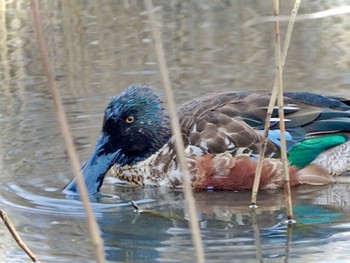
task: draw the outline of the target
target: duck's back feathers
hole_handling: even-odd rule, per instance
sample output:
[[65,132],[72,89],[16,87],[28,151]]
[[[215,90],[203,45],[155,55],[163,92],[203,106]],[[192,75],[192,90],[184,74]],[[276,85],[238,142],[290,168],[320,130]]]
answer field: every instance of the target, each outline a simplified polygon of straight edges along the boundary
[[[246,152],[257,153],[261,143],[261,132],[263,129],[267,113],[267,107],[270,98],[270,94],[265,92],[259,92],[253,93],[244,92],[240,93],[221,93],[208,95],[204,97],[198,98],[182,105],[178,110],[182,130],[186,145],[192,145],[198,147],[205,153],[219,153],[228,151],[231,152],[246,149]],[[287,139],[288,149],[291,149],[310,136],[319,136],[340,131],[350,132],[350,107],[338,100],[315,94],[299,92],[295,93],[286,93],[284,98],[285,102],[285,121],[287,133]],[[270,156],[273,152],[277,157],[279,153],[279,144],[280,135],[278,121],[278,112],[276,108],[272,115],[272,120],[270,126],[270,140],[266,154]]]
[[328,108],[333,110],[346,111],[350,110],[350,101],[342,98],[327,96],[325,96],[313,93],[305,92],[287,92],[283,95],[293,100],[306,103],[306,104],[311,105],[318,107]]

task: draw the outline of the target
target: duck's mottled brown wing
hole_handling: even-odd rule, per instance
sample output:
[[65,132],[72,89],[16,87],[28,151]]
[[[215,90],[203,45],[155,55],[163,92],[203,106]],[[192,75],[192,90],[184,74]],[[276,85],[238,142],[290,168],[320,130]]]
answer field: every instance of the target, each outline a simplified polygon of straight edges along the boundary
[[[266,111],[264,108],[268,102],[267,98],[259,98],[260,95],[244,93],[220,93],[193,100],[181,106],[178,111],[182,129],[183,135],[186,145],[190,146],[195,150],[199,150],[198,154],[209,153],[216,154],[226,152],[231,152],[232,154],[241,153],[247,153],[258,154],[262,141],[262,137],[260,133],[243,120],[242,115],[247,119],[250,119],[260,125],[264,122],[266,115]],[[268,143],[267,155],[278,152],[278,150],[272,143]],[[250,101],[256,101],[252,105]]]

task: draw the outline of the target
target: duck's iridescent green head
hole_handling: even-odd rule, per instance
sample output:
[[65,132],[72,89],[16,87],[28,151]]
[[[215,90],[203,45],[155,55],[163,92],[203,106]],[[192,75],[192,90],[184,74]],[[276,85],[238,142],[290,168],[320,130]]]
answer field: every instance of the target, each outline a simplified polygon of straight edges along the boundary
[[[134,85],[129,87],[121,94],[113,98],[105,110],[102,131],[95,148],[90,158],[83,167],[82,172],[90,195],[99,191],[105,175],[112,165],[116,164],[121,166],[128,165],[133,165],[145,159],[157,151],[169,140],[171,133],[169,122],[169,118],[159,97],[153,93],[150,87]],[[73,192],[77,192],[77,187],[74,179],[66,186],[65,191]]]

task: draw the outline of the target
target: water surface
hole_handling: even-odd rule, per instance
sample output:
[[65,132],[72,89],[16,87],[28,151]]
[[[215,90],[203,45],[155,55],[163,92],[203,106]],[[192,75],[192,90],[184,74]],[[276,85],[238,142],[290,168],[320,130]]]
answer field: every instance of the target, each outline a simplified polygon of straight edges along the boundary
[[[53,109],[53,105],[43,73],[34,36],[28,1],[2,1],[0,12],[3,26],[0,35],[0,204],[13,220],[23,239],[42,262],[95,262],[80,201],[66,198],[60,191],[71,178],[72,174]],[[161,94],[161,82],[147,17],[141,1],[41,1],[43,22],[57,81],[78,152],[82,162],[88,158],[99,132],[103,111],[109,99],[132,83],[143,83],[151,85]],[[293,203],[297,223],[289,234],[283,222],[285,218],[283,191],[262,192],[259,196],[259,208],[254,216],[247,207],[250,202],[250,192],[196,192],[195,196],[207,261],[212,262],[346,262],[350,255],[349,184],[338,184],[320,188],[300,187],[293,189]],[[156,17],[159,22],[174,90],[178,104],[197,95],[224,90],[231,91],[270,89],[274,81],[273,24],[261,23],[247,27],[243,25],[248,21],[272,14],[269,1],[203,1],[154,1],[158,9]],[[109,194],[95,199],[93,205],[105,244],[108,262],[194,262],[194,253],[186,215],[183,208],[183,195],[181,191],[165,189],[140,189],[117,187],[107,181],[102,193]],[[349,15],[296,22],[284,74],[285,90],[309,91],[349,98],[350,76]],[[19,250],[3,225],[0,229],[0,262],[28,262],[28,258]],[[325,4],[314,1],[305,1],[299,13],[310,13],[344,5],[343,1],[335,1]],[[128,202],[132,200],[139,201],[141,207],[151,212],[136,214]],[[280,12],[289,15],[292,3],[284,0]],[[286,32],[284,23],[281,31]]]

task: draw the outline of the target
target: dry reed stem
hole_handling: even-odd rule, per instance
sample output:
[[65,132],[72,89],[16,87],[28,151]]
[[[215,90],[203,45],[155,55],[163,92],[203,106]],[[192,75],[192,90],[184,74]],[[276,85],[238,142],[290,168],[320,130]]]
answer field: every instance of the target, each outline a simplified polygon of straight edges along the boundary
[[[284,111],[283,88],[282,66],[281,51],[280,37],[279,24],[278,20],[274,23],[275,27],[275,57],[276,73],[278,81],[278,98],[277,96],[278,105],[279,125],[281,133],[280,137],[281,147],[281,159],[283,164],[283,168],[285,177],[285,182],[284,187],[286,202],[287,220],[293,220],[293,215],[291,193],[290,184],[289,165],[287,155],[286,139],[285,132]],[[277,16],[279,15],[279,0],[274,0],[274,15]]]
[[23,251],[31,258],[32,262],[35,262],[40,263],[37,258],[33,253],[25,244],[20,237],[11,221],[7,215],[4,210],[0,209],[0,216],[2,219],[5,225],[9,231],[16,242]]
[[97,262],[105,262],[103,242],[100,236],[100,232],[94,215],[92,209],[86,187],[80,171],[80,165],[66,118],[60,95],[56,86],[54,78],[54,72],[49,59],[46,42],[44,38],[38,1],[36,0],[31,0],[31,6],[33,18],[37,41],[43,67],[48,83],[49,89],[54,101],[54,107],[65,143],[69,158],[76,178],[81,200],[83,203],[87,217],[87,220],[89,232],[94,249]]
[[167,100],[167,104],[171,119],[172,132],[175,138],[175,142],[177,157],[181,167],[183,176],[183,189],[186,205],[189,215],[189,225],[191,230],[192,238],[195,248],[197,262],[204,263],[205,261],[203,247],[197,215],[195,201],[192,192],[190,174],[187,167],[187,163],[184,154],[185,151],[175,105],[169,74],[166,63],[165,56],[160,34],[157,28],[154,13],[154,9],[152,0],[144,0],[155,44],[156,52],[164,88]]
[[[277,96],[278,90],[278,78],[277,74],[276,76],[271,96],[268,108],[264,127],[264,131],[263,135],[264,139],[261,150],[259,155],[258,162],[256,169],[254,182],[252,191],[251,208],[256,208],[258,188],[259,188],[260,180],[262,169],[262,164],[265,154],[267,143],[268,134],[270,123],[270,121],[274,107],[276,103]],[[286,36],[282,53],[282,60],[281,73],[283,73],[284,66],[286,59],[287,54],[289,47],[291,36],[296,19],[297,14],[299,9],[301,0],[296,0],[293,8],[291,14],[287,30]]]

